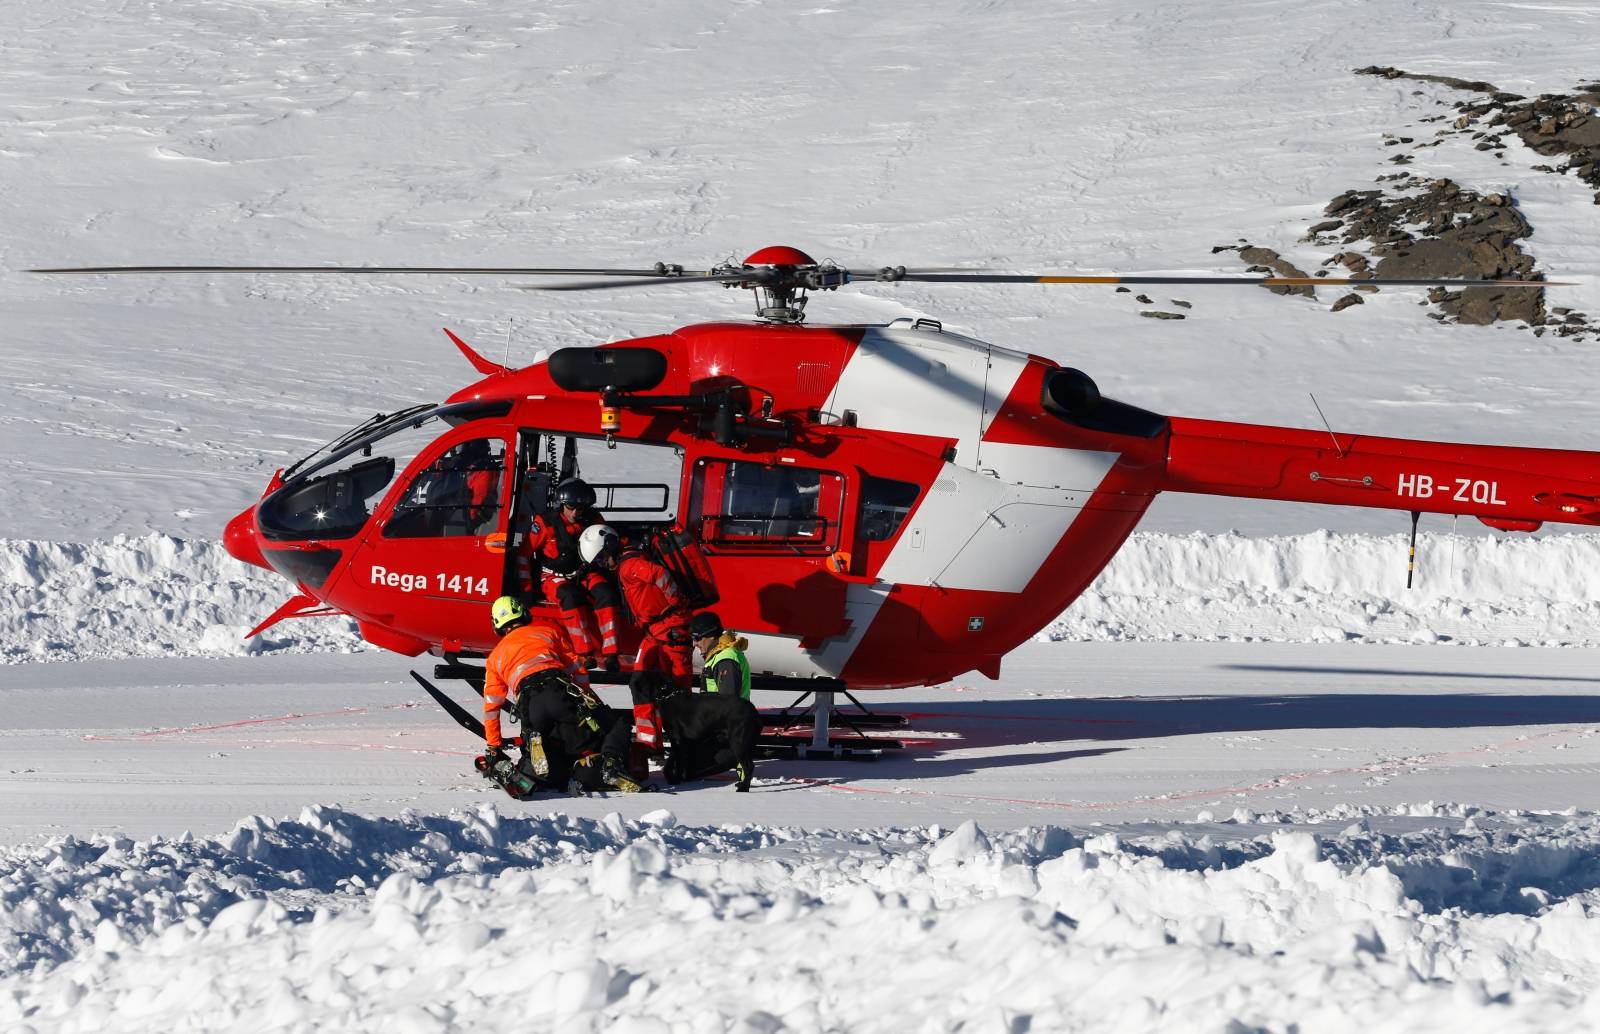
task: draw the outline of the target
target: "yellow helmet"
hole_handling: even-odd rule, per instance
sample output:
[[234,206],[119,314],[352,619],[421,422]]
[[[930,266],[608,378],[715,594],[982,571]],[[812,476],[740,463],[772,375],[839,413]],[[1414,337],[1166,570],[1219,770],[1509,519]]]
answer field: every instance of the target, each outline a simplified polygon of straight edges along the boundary
[[492,625],[497,634],[503,634],[519,624],[528,622],[529,614],[525,606],[516,598],[509,596],[501,596],[494,601],[491,610]]

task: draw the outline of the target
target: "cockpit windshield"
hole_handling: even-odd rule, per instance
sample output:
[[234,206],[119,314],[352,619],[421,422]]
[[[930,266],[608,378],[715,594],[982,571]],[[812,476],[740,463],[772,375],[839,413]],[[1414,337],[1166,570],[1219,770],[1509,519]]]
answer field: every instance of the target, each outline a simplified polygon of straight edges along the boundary
[[420,403],[392,413],[378,413],[302,458],[286,469],[284,475],[286,479],[292,478],[301,468],[311,464],[314,468],[321,465],[321,460],[341,451],[344,447],[372,435],[381,435],[401,425],[409,418],[439,407],[437,403]]
[[511,405],[509,401],[459,403],[448,405],[422,404],[391,414],[380,414],[350,430],[289,468],[285,484],[261,502],[258,515],[263,536],[278,541],[349,538],[359,532],[398,473],[446,429],[468,421],[507,415]]

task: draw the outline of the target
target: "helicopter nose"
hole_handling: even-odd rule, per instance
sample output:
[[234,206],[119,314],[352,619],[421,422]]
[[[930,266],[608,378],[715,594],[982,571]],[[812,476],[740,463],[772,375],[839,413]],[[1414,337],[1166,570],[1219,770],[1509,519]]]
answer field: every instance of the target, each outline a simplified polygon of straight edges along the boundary
[[254,509],[253,505],[241,512],[227,523],[223,537],[223,545],[227,552],[235,558],[243,562],[266,569],[271,569],[265,560],[255,527],[254,516]]

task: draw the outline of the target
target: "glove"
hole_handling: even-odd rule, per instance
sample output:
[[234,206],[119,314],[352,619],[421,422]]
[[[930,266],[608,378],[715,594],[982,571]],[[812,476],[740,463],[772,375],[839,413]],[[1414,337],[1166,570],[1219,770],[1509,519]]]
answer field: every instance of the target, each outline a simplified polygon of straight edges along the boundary
[[617,654],[608,654],[603,657],[601,666],[605,672],[612,673],[617,673],[620,669],[620,661]]
[[484,753],[475,760],[475,768],[481,773],[490,773],[498,763],[509,759],[503,748],[499,746],[493,747],[486,747]]

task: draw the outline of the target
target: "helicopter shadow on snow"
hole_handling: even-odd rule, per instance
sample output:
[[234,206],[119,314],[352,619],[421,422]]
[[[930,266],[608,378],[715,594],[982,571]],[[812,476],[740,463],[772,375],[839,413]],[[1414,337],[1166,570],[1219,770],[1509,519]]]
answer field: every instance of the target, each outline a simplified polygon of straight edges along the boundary
[[[916,762],[918,773],[933,774],[927,766],[954,767],[948,774],[984,768],[1032,766],[1136,748],[1130,741],[1213,734],[1313,730],[1484,728],[1600,724],[1600,693],[1500,693],[1487,688],[1481,692],[1352,691],[1004,699],[899,701],[887,709],[909,717],[905,760]],[[1600,690],[1600,678],[1459,672],[1408,671],[1372,668],[1331,668],[1233,664],[1225,668],[1252,672],[1325,675],[1335,678],[1474,679],[1510,685],[1521,682],[1585,683]],[[1087,741],[1128,746],[1010,753],[979,758],[950,756],[953,752],[984,748],[1054,744],[1081,744]],[[957,737],[918,741],[917,732]]]

